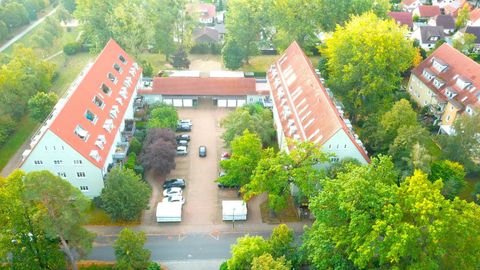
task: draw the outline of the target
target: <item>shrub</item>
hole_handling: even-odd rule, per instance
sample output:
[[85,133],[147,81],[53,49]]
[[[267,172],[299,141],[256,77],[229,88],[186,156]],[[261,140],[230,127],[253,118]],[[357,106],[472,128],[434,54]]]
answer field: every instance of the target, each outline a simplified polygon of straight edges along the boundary
[[224,261],[220,266],[219,270],[228,270],[228,266],[227,261]]
[[136,153],[133,152],[129,154],[127,161],[125,164],[125,168],[130,169],[132,169],[133,170],[136,164],[137,157]]
[[134,134],[134,136],[139,142],[143,142],[145,138],[146,134],[146,131],[144,130],[136,130]]
[[66,55],[73,55],[79,52],[81,48],[81,45],[77,42],[70,42],[72,43],[68,43],[64,46],[63,50]]
[[130,144],[128,152],[131,153],[135,153],[137,156],[140,152],[142,147],[142,145],[138,139],[134,137],[130,142]]

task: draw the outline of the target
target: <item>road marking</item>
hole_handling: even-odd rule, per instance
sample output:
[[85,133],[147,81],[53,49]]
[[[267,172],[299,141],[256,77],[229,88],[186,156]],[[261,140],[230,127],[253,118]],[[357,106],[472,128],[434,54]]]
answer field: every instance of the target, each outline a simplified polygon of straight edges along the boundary
[[209,236],[218,241],[219,240],[220,232],[217,230],[214,231],[209,233]]
[[188,235],[185,234],[185,233],[182,233],[178,234],[178,240],[179,242],[184,240]]

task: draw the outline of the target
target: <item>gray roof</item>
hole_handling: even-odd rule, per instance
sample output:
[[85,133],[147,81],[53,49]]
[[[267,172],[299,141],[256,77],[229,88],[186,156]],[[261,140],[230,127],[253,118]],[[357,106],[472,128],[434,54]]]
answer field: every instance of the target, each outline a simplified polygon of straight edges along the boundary
[[219,34],[225,34],[226,32],[225,24],[217,24],[213,27],[218,31]]
[[449,15],[438,15],[435,20],[436,20],[436,26],[441,26],[445,29],[455,29],[455,22],[453,17]]
[[212,28],[204,27],[202,28],[198,28],[193,31],[192,35],[196,43],[215,43],[219,41],[219,34],[217,30]]
[[444,36],[443,27],[439,26],[421,26],[420,28],[421,40],[423,44],[434,44],[439,40],[444,38]]
[[478,44],[480,43],[480,26],[467,26],[465,30],[465,33],[471,34],[475,36],[476,36],[476,38],[475,43]]

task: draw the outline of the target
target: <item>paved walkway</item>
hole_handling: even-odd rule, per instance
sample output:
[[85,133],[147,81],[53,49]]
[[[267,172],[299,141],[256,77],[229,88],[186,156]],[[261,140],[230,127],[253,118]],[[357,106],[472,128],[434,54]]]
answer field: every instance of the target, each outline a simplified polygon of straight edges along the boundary
[[19,33],[14,37],[8,41],[3,45],[0,48],[0,52],[4,51],[6,49],[11,45],[17,41],[24,36],[41,23],[48,17],[55,13],[57,11],[58,7],[55,8],[47,14],[41,18],[40,18],[36,21],[30,24],[29,26]]

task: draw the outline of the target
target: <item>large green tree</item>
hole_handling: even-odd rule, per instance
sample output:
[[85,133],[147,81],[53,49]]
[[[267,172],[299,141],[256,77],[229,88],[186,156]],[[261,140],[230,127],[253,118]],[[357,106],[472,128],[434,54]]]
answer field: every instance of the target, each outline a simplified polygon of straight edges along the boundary
[[147,183],[141,180],[139,176],[135,174],[135,172],[129,169],[123,169],[118,167],[111,170],[107,177],[104,188],[101,194],[102,208],[115,220],[136,220],[140,215],[142,210],[147,209],[151,190]]
[[144,232],[135,232],[125,227],[120,233],[118,237],[113,246],[114,248],[116,259],[117,259],[116,266],[118,269],[129,270],[140,270],[147,269],[150,263],[150,257],[151,253],[150,250],[144,248],[144,245],[147,239]]
[[326,180],[322,183],[322,192],[312,200],[310,207],[317,219],[304,238],[304,250],[312,264],[321,270],[336,267],[344,268],[411,269],[474,269],[480,264],[480,260],[477,255],[480,248],[476,243],[480,237],[478,233],[480,226],[480,208],[472,203],[457,199],[451,201],[444,198],[440,191],[442,187],[441,181],[432,183],[423,172],[418,171],[398,186],[392,163],[387,157],[373,158],[371,165],[360,167],[352,167],[347,173],[340,173],[336,179]]
[[54,92],[47,93],[43,92],[39,92],[28,100],[28,108],[30,112],[31,117],[38,122],[42,122],[48,115],[51,112],[57,101],[58,97]]
[[81,27],[85,40],[90,46],[91,51],[95,52],[99,52],[105,45],[112,36],[112,32],[109,26],[108,21],[113,10],[118,3],[123,1],[113,0],[106,0],[102,1],[90,0],[77,0],[74,15],[81,23]]
[[20,170],[16,170],[10,174],[7,178],[0,179],[0,220],[2,220],[2,225],[0,228],[0,258],[12,257],[10,261],[12,269],[50,269],[52,270],[65,268],[66,264],[65,257],[59,248],[56,236],[48,235],[43,227],[42,218],[46,213],[42,205],[28,202],[24,197],[25,187],[23,180],[26,174]]
[[443,160],[434,162],[431,166],[431,171],[428,176],[429,180],[433,181],[442,180],[443,184],[442,193],[445,197],[449,199],[453,199],[459,194],[461,190],[465,185],[465,176],[466,174],[464,168],[460,163],[447,160]]
[[68,260],[70,268],[77,270],[77,256],[83,257],[90,251],[94,238],[94,234],[86,230],[83,226],[86,220],[85,212],[90,205],[90,201],[82,194],[78,188],[74,187],[68,182],[60,177],[54,175],[48,171],[35,171],[27,174],[24,180],[25,190],[24,195],[27,202],[40,205],[45,212],[40,219],[41,226],[45,231],[47,237],[52,238],[57,238],[61,248]]
[[392,106],[394,98],[393,92],[399,87],[402,78],[399,74],[411,67],[416,52],[411,42],[405,39],[406,30],[400,27],[392,20],[382,20],[373,13],[369,12],[359,16],[355,16],[344,26],[338,26],[333,34],[326,42],[326,46],[322,48],[322,53],[327,59],[327,67],[329,75],[328,83],[339,99],[343,102],[348,113],[352,115],[354,121],[364,118],[379,111],[385,111]]
[[232,245],[231,251],[232,257],[227,261],[228,269],[231,270],[237,270],[250,269],[251,264],[254,258],[270,252],[270,246],[267,240],[260,236],[250,236],[249,235],[239,238],[238,237],[236,244]]
[[232,154],[230,159],[221,161],[220,166],[226,171],[226,175],[220,177],[218,181],[223,184],[230,186],[242,186],[248,183],[253,172],[257,165],[257,164],[261,157],[262,147],[259,137],[255,134],[245,130],[242,136],[239,136],[234,139],[231,144]]
[[168,128],[174,130],[176,129],[177,125],[178,118],[178,114],[176,110],[173,106],[162,103],[163,104],[158,104],[154,106],[150,113],[150,117],[147,123],[147,128]]
[[267,253],[266,253],[262,255],[257,257],[256,257],[252,260],[251,269],[252,270],[287,270],[292,269],[291,264],[287,261],[286,261],[284,257],[280,257],[276,259],[272,257],[273,256]]

